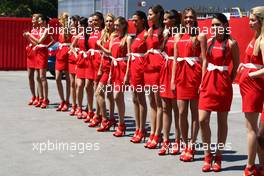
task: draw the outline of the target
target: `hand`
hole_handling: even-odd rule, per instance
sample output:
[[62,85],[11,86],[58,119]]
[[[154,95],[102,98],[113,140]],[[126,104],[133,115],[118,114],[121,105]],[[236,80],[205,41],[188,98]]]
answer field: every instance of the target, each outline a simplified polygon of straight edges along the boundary
[[243,68],[243,64],[241,63],[240,62],[238,69],[237,68],[237,73],[239,73]]
[[98,39],[96,43],[100,48],[101,44],[101,41],[99,40]]
[[254,72],[249,72],[251,73],[248,73],[249,78],[254,78]]

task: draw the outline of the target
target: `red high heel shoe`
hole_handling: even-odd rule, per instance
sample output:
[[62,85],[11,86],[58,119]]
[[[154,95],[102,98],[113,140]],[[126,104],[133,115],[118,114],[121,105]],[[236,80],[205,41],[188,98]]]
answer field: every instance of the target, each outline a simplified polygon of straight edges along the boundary
[[82,112],[82,108],[80,107],[78,107],[76,111],[77,117],[77,119],[82,119],[82,114],[83,116]]
[[162,156],[167,154],[166,153],[170,154],[169,153],[170,144],[169,140],[165,140],[162,145],[161,149],[159,150],[158,155]]
[[257,169],[255,165],[254,165],[250,167],[247,167],[245,168],[243,176],[258,176],[258,174]]
[[211,153],[210,154],[205,156],[204,159],[204,167],[203,165],[202,170],[203,172],[207,172],[211,171],[211,168],[213,157]]
[[77,108],[77,105],[72,105],[71,111],[69,113],[70,116],[74,116]]
[[149,145],[148,144],[147,148],[152,149],[156,149],[158,144],[160,145],[162,140],[161,137],[161,135],[154,135],[153,139]]
[[133,137],[130,139],[130,142],[134,142],[135,139],[138,134],[139,130],[138,128],[134,133]]
[[88,123],[91,122],[92,118],[93,120],[94,115],[95,115],[93,111],[92,112],[88,112],[85,117],[85,115],[84,114],[82,118],[85,119],[84,122],[84,123]]
[[216,155],[214,159],[214,162],[212,166],[212,170],[215,172],[220,172],[221,170],[222,156],[220,155]]
[[146,134],[146,130],[141,131],[139,130],[137,135],[133,140],[132,142],[135,143],[140,143],[142,140],[143,138],[143,142],[145,142]]
[[108,131],[110,127],[109,126],[109,120],[107,119],[103,119],[101,123],[101,126],[98,128],[97,129],[98,132],[103,132]]
[[37,105],[39,101],[39,97],[36,97],[33,103],[33,106],[36,106]]
[[43,99],[42,103],[40,107],[43,109],[46,109],[49,103],[49,100],[47,99]]
[[57,108],[56,111],[61,111],[63,107],[65,102],[63,101],[62,101]]
[[179,158],[182,162],[184,159],[184,157],[187,152],[188,148],[185,146],[181,153],[179,157]]
[[49,100],[47,99],[43,99],[41,106],[42,109],[46,109],[49,103]]
[[69,107],[69,103],[70,102],[66,101],[63,106],[61,110],[63,112],[64,112],[68,111]]
[[173,143],[171,155],[177,155],[180,151],[180,147],[181,149],[180,144],[180,140],[177,140],[176,138],[174,145]]
[[43,98],[39,98],[35,105],[35,107],[41,107],[43,100]]
[[186,153],[185,154],[183,158],[183,161],[186,162],[190,162],[194,160],[194,158],[195,150],[191,147],[189,146]]
[[111,117],[109,120],[109,131],[112,126],[113,126],[113,129],[115,129],[117,122],[114,117]]
[[98,126],[101,122],[102,121],[102,117],[95,115],[91,121],[91,123],[87,126],[91,127],[95,127]]
[[29,106],[33,105],[34,102],[36,98],[37,97],[33,96],[28,103]]
[[148,148],[148,144],[149,146],[152,141],[154,137],[154,134],[150,134],[149,138],[147,142],[148,143],[145,143],[144,147],[147,148]]
[[121,137],[125,135],[126,125],[124,124],[119,124],[116,130],[113,134],[113,136],[117,137]]

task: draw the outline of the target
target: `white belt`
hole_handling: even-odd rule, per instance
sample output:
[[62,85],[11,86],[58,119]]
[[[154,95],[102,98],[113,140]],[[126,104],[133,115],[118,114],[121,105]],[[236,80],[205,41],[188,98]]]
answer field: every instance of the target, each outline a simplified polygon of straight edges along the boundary
[[108,56],[112,59],[114,66],[117,66],[117,62],[120,61],[128,60],[127,59],[127,57],[123,57],[115,58],[111,56]]
[[185,61],[190,65],[192,66],[196,63],[193,62],[197,62],[200,61],[198,57],[182,57],[184,58],[178,57],[177,60],[178,62]]
[[65,46],[70,46],[72,44],[70,43],[59,43],[59,47],[58,45],[59,49],[63,49],[61,48]]
[[146,53],[146,54],[150,53],[157,54],[161,54],[161,50],[159,49],[154,49],[153,48],[149,49]]
[[91,56],[94,56],[94,53],[98,53],[101,54],[101,51],[100,50],[90,49],[87,51],[91,53]]
[[136,57],[144,57],[144,53],[130,53],[126,56],[131,56],[131,59],[132,61],[136,59]]
[[228,71],[228,66],[220,66],[209,63],[208,64],[207,70],[209,71],[218,70],[222,72],[224,71]]
[[40,44],[39,44],[33,47],[33,51],[34,50],[37,48],[45,48],[46,47],[47,49],[48,45]]
[[78,52],[84,56],[84,58],[88,58],[87,57],[86,51],[85,51],[81,50],[83,51]]
[[166,62],[166,67],[168,63],[168,60],[174,60],[174,56],[167,56],[169,55],[165,52],[163,52],[161,53],[164,58],[165,58]]
[[250,63],[247,63],[242,65],[247,68],[260,69],[264,66],[262,65]]

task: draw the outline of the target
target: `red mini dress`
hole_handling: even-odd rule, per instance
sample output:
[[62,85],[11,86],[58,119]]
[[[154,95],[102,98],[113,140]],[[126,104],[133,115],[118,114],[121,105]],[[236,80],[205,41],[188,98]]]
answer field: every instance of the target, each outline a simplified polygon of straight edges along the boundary
[[121,39],[123,38],[117,37],[113,39],[113,41],[111,49],[112,58],[111,71],[111,82],[113,83],[115,91],[121,91],[123,90],[122,86],[124,83],[123,84],[125,73],[126,75],[127,63],[127,45],[121,46]]
[[[36,68],[36,57],[35,53],[36,54],[33,50],[33,46],[30,42],[30,44],[26,46],[26,50],[27,62],[27,68]],[[39,37],[38,30],[33,28],[30,33],[36,38],[38,39]]]
[[97,80],[98,80],[97,75],[98,77],[98,72],[101,61],[101,52],[98,46],[97,45],[97,41],[100,39],[101,35],[101,31],[95,31],[90,34],[88,41],[88,47],[89,49],[87,53],[88,57],[88,66],[86,75],[88,79]]
[[137,34],[131,45],[130,61],[130,85],[136,88],[139,86],[144,86],[144,55],[147,51],[147,48],[146,43],[144,37],[146,30],[143,30],[141,33]]
[[160,87],[160,97],[164,98],[175,99],[176,99],[176,92],[172,92],[171,88],[172,68],[174,59],[174,42],[175,44],[174,36],[172,36],[168,38],[168,39],[165,46],[164,51],[162,54],[165,60],[164,64],[162,66],[160,74],[160,83],[159,81]]
[[[39,44],[34,47],[33,50],[35,50],[36,60],[36,68],[39,69],[47,69],[48,63],[48,45],[49,45],[51,41],[51,37],[52,37],[49,33],[44,41],[43,41]],[[44,33],[45,30],[47,30],[43,28],[39,30],[39,38],[41,38]]]
[[71,36],[68,36],[70,37],[66,39],[64,36],[64,34],[60,34],[58,39],[59,43],[59,45],[56,51],[56,60],[55,69],[59,71],[68,71],[68,69],[69,49],[71,40]]
[[[76,74],[76,70],[77,66],[76,64],[78,57],[75,56],[73,52],[70,52],[68,58],[68,72],[71,74]],[[71,39],[71,43],[73,43],[74,40],[77,35],[72,35]],[[76,47],[73,49],[77,52],[77,56],[78,54],[79,48],[77,47]]]
[[161,54],[160,48],[162,43],[162,39],[159,39],[158,34],[158,29],[155,29],[152,36],[148,36],[146,40],[147,48],[147,53],[145,57],[145,61],[144,68],[145,66],[144,73],[144,79],[145,85],[151,85],[149,86],[159,85],[160,73],[161,68],[165,61],[162,55]]
[[[109,75],[111,67],[111,58],[108,56],[104,54],[102,54],[102,64],[101,69],[102,73],[103,74],[99,75],[98,80],[98,82],[102,83],[103,85],[107,85],[109,77]],[[109,49],[110,39],[108,39],[104,45],[105,50],[106,49]]]
[[177,93],[177,100],[198,100],[198,92],[201,81],[202,73],[202,71],[199,57],[201,53],[200,42],[199,44],[198,40],[196,36],[196,42],[193,42],[189,34],[183,34],[177,44],[177,56],[178,54],[176,68],[175,81]]
[[[207,53],[208,67],[203,79],[201,86],[199,98],[199,109],[209,111],[226,112],[230,111],[233,96],[232,81],[228,72],[228,67],[232,61],[232,55],[229,43],[229,41],[227,40],[220,42],[216,40],[210,54]],[[225,53],[223,53],[223,42],[226,42],[226,46]],[[212,39],[208,44],[210,47]]]
[[261,113],[263,108],[264,96],[264,79],[262,78],[250,78],[248,73],[256,71],[261,68],[263,68],[263,61],[262,56],[260,51],[256,57],[253,53],[254,48],[255,40],[252,40],[249,44],[246,50],[246,57],[244,62],[243,67],[239,74],[239,78],[238,79],[240,88],[240,92],[242,96],[242,111],[245,112],[257,112]]
[[77,67],[76,68],[76,74],[77,78],[84,79],[88,78],[87,77],[87,72],[89,64],[88,59],[87,53],[85,45],[85,37],[84,35],[80,35],[78,38],[77,45],[79,49],[78,56],[78,58],[76,62]]

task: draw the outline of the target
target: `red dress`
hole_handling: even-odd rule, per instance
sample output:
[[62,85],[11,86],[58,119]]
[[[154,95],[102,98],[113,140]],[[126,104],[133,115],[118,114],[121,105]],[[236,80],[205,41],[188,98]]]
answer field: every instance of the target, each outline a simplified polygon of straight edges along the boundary
[[[187,100],[198,99],[198,92],[201,81],[202,73],[201,65],[199,62],[199,57],[201,53],[200,43],[198,42],[194,43],[191,39],[189,34],[184,34],[178,42],[177,45],[178,56],[177,61],[176,68],[175,81],[177,93],[177,99],[180,100]],[[197,37],[195,41],[198,41]]]
[[[33,50],[35,50],[36,58],[36,68],[39,69],[47,69],[48,63],[48,45],[50,44],[51,40],[51,35],[48,34],[45,40],[43,41],[39,44],[34,47]],[[39,37],[40,39],[43,34],[45,29],[40,29],[39,33]]]
[[[107,85],[107,84],[109,77],[110,70],[111,66],[111,58],[103,54],[102,55],[102,68],[101,66],[102,76],[101,74],[99,78],[98,76],[98,82],[102,83],[103,85]],[[106,40],[108,41],[104,44],[104,48],[109,49],[110,40]]]
[[[68,60],[68,70],[70,74],[76,74],[76,66],[77,68],[76,62],[78,58],[78,57],[76,58],[74,54],[74,53],[71,52],[69,55]],[[73,43],[74,39],[76,36],[77,35],[73,35],[71,38],[71,43]],[[78,52],[79,48],[77,47],[75,48],[74,48],[78,55]]]
[[76,63],[77,67],[76,68],[76,72],[77,78],[85,79],[87,78],[86,74],[87,76],[87,71],[89,63],[88,62],[88,58],[86,49],[85,44],[85,37],[86,36],[83,35],[79,36],[77,44],[80,50],[79,50],[78,54],[78,58]]
[[[222,46],[223,42],[220,42],[216,40],[213,49],[212,47],[211,55],[207,54],[208,66],[207,70],[205,73],[201,86],[199,100],[199,109],[209,111],[227,112],[230,111],[233,96],[232,81],[228,72],[228,67],[232,60],[232,54],[230,49],[228,40],[224,41],[226,44],[225,57],[222,51]],[[210,40],[210,42],[208,42],[208,46],[212,45]],[[216,66],[220,66],[218,70]]]
[[86,76],[86,78],[94,80],[96,80],[99,68],[101,61],[101,52],[98,47],[96,42],[100,39],[101,35],[101,31],[95,31],[97,32],[92,32],[89,37],[88,43],[88,47],[89,49],[87,53],[88,57],[88,66]]
[[[264,79],[262,78],[251,78],[247,75],[251,72],[253,72],[257,70],[263,66],[263,62],[261,52],[258,53],[258,56],[253,55],[255,40],[251,41],[246,50],[246,57],[244,63],[244,67],[239,74],[240,77],[238,79],[240,88],[240,92],[242,96],[242,111],[245,112],[257,112],[261,113],[263,108],[264,96]],[[257,68],[253,68],[247,65],[252,65]]]
[[71,38],[70,35],[68,39],[65,39],[63,35],[64,34],[60,34],[58,39],[59,43],[59,45],[56,52],[56,60],[55,69],[59,71],[68,71],[68,63],[69,53],[68,55],[70,43]]
[[[35,68],[36,66],[36,56],[34,51],[33,53],[33,46],[34,45],[30,44],[26,46],[27,63],[27,68]],[[31,31],[31,33],[34,37],[38,39],[39,37],[38,30],[33,28]]]
[[124,46],[120,46],[121,42],[120,37],[117,37],[113,39],[113,43],[111,48],[112,60],[113,63],[111,65],[111,80],[115,87],[116,92],[117,91],[121,91],[121,86],[123,85],[124,77],[126,72],[127,66],[127,60],[126,62],[127,56],[127,45],[125,44]]
[[166,43],[163,54],[166,61],[162,66],[160,74],[160,97],[165,98],[176,99],[176,93],[175,93],[171,90],[171,86],[172,70],[173,63],[174,57],[174,36],[170,36],[172,37],[169,37]]
[[130,82],[131,86],[137,87],[138,86],[144,86],[144,54],[146,53],[147,49],[146,43],[144,37],[146,30],[144,30],[139,34],[137,35],[133,42],[131,46],[130,61],[131,62],[130,67]]
[[153,32],[153,36],[148,36],[146,40],[147,47],[148,51],[154,50],[153,51],[155,52],[148,52],[148,53],[145,58],[145,62],[144,79],[145,85],[149,85],[151,86],[155,85],[159,85],[160,73],[161,68],[164,63],[164,59],[162,55],[160,53],[160,47],[162,43],[162,40],[159,40],[158,35],[158,29],[155,29]]

